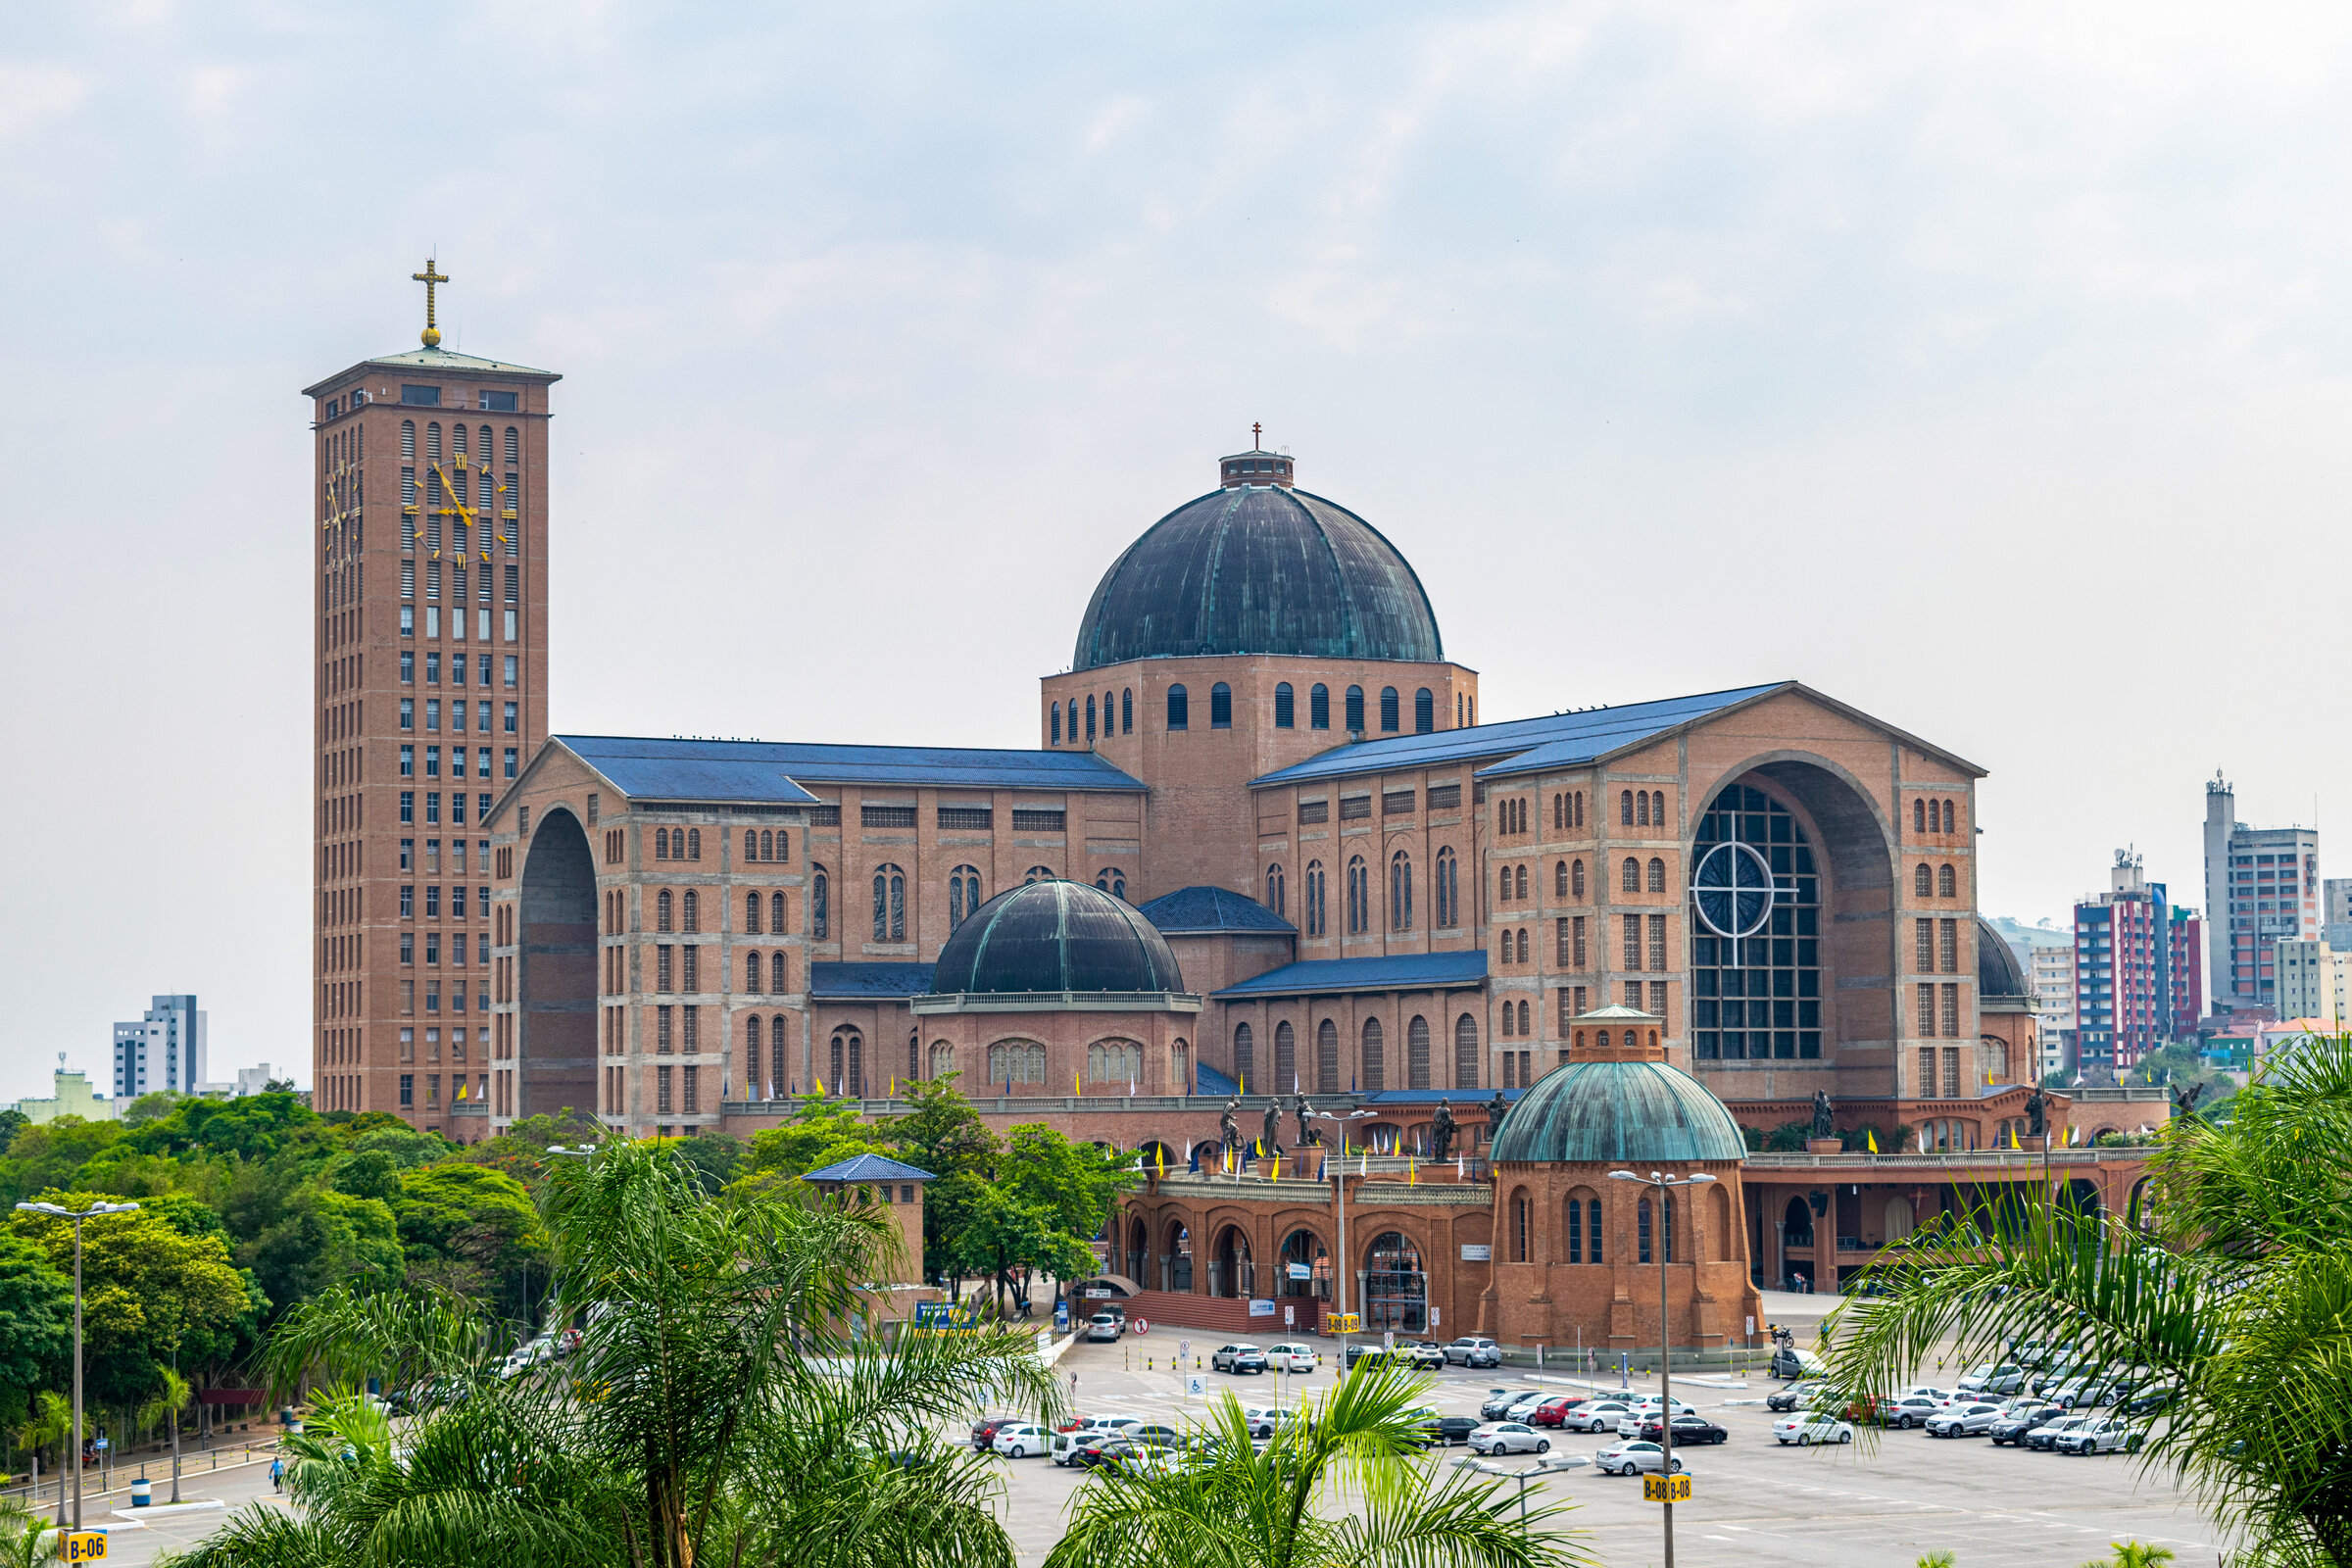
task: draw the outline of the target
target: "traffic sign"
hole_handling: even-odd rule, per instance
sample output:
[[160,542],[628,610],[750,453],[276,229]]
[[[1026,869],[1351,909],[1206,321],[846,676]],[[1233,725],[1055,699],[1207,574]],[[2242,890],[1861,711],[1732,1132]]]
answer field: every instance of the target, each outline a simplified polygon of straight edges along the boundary
[[1186,1393],[1189,1397],[1203,1397],[1206,1392],[1206,1381],[1204,1375],[1198,1373],[1186,1374]]
[[1132,1320],[1133,1331],[1139,1336],[1148,1336],[1151,1322],[1146,1318],[1139,1316]]
[[1286,1328],[1294,1326],[1296,1319],[1296,1308],[1291,1305],[1285,1305],[1283,1311]]
[[1671,1476],[1643,1474],[1642,1500],[1666,1503],[1690,1501],[1692,1494],[1692,1478],[1687,1473],[1679,1473]]
[[108,1556],[108,1536],[103,1532],[73,1532],[66,1535],[61,1561],[72,1565],[102,1560]]

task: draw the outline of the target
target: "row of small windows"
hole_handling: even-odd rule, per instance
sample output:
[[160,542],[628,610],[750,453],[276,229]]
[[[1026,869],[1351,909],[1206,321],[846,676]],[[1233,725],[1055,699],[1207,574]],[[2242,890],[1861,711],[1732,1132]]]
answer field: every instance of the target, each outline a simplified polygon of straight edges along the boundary
[[[443,459],[443,427],[437,420],[425,425],[425,455],[427,462]],[[404,460],[415,461],[417,455],[417,427],[413,419],[403,419],[401,426],[401,455]],[[486,463],[493,457],[493,428],[485,424],[478,427],[479,435],[472,455]],[[504,429],[505,461],[512,466],[519,463],[519,435],[516,427],[509,426]],[[451,454],[461,456],[467,455],[467,427],[462,422],[451,427]]]
[[1950,834],[1956,832],[1956,812],[1954,801],[1947,799],[1938,801],[1922,798],[1914,801],[1914,831],[1918,834],[1941,833]]
[[[1432,1028],[1427,1018],[1416,1014],[1408,1021],[1402,1082],[1395,1087],[1388,1084],[1384,1027],[1378,1019],[1367,1019],[1361,1027],[1356,1060],[1351,1064],[1343,1063],[1339,1027],[1334,1019],[1321,1020],[1316,1030],[1312,1084],[1315,1093],[1334,1094],[1348,1090],[1372,1094],[1393,1087],[1419,1089],[1443,1087],[1432,1082]],[[1269,1073],[1262,1079],[1267,1091],[1278,1093],[1308,1087],[1298,1057],[1296,1035],[1292,1023],[1283,1020],[1275,1025],[1271,1062],[1262,1064],[1256,1059],[1254,1030],[1249,1022],[1237,1024],[1233,1038],[1233,1065],[1242,1086],[1260,1079],[1261,1064]],[[1479,1086],[1479,1032],[1475,1016],[1466,1012],[1458,1016],[1454,1030],[1454,1089],[1471,1089]]]
[[1920,862],[1914,867],[1914,896],[1923,899],[1933,897],[1950,899],[1958,896],[1956,868],[1948,862],[1933,867],[1928,862]]
[[1624,826],[1667,826],[1665,797],[1662,791],[1629,791],[1621,792],[1620,810],[1620,823]]
[[[1410,854],[1399,850],[1389,861],[1386,913],[1387,929],[1407,932],[1415,927],[1415,875]],[[1344,885],[1346,929],[1348,935],[1366,934],[1373,928],[1374,904],[1369,862],[1358,855],[1348,861]],[[1444,848],[1436,857],[1436,874],[1431,886],[1438,930],[1454,929],[1460,922],[1458,859],[1450,848]],[[1304,869],[1302,923],[1308,936],[1327,935],[1326,873],[1321,860],[1313,860]],[[1287,890],[1284,869],[1270,864],[1266,873],[1266,905],[1273,912],[1287,916]]]
[[[1105,691],[1098,702],[1095,696],[1049,704],[1049,728],[1052,745],[1063,745],[1065,730],[1070,744],[1094,741],[1099,733],[1110,735],[1111,694]],[[1171,731],[1190,730],[1190,695],[1187,686],[1173,683],[1166,692],[1166,728]],[[1216,682],[1209,691],[1209,728],[1231,729],[1233,720],[1233,695],[1229,683]],[[1388,734],[1401,731],[1400,698],[1396,687],[1383,687],[1379,695],[1380,730]],[[1366,695],[1361,686],[1349,686],[1344,694],[1346,728],[1353,733],[1366,730]],[[1329,687],[1318,682],[1309,691],[1309,728],[1331,729],[1331,697]],[[1295,690],[1289,682],[1281,682],[1275,688],[1274,724],[1277,729],[1296,728]],[[1414,733],[1434,731],[1435,700],[1431,690],[1422,687],[1414,696]],[[1133,694],[1131,689],[1119,693],[1119,734],[1133,732]]]

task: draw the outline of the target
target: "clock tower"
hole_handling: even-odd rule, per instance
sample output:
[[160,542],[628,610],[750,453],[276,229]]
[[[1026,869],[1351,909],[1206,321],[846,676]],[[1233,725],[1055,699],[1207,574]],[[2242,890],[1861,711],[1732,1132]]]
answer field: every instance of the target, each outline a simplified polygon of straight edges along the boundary
[[416,277],[427,290],[420,348],[363,361],[307,388],[314,435],[315,637],[313,1105],[321,1112],[381,1110],[470,1143],[487,1131],[481,1097],[493,1042],[490,1004],[495,987],[488,834],[479,824],[547,733],[548,423],[554,372],[442,349],[435,291],[451,280],[430,260]]

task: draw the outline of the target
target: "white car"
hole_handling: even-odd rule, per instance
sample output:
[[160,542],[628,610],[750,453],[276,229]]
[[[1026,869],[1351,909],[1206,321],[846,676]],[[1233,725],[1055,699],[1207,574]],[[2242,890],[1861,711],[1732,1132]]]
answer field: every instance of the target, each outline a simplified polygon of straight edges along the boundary
[[1073,1463],[1080,1448],[1095,1438],[1126,1426],[1141,1424],[1144,1418],[1131,1414],[1099,1413],[1080,1417],[1073,1426],[1054,1432],[1050,1451],[1055,1465],[1066,1467]]
[[1537,1391],[1524,1396],[1510,1405],[1503,1413],[1502,1419],[1524,1421],[1535,1408],[1544,1400],[1556,1396],[1549,1391]]
[[1054,1434],[1051,1428],[1032,1423],[1011,1423],[998,1429],[992,1437],[992,1451],[1008,1458],[1019,1458],[1051,1452]]
[[1122,1318],[1109,1312],[1098,1312],[1090,1318],[1084,1337],[1089,1343],[1115,1343],[1122,1337],[1124,1326]]
[[1959,1380],[1958,1388],[1961,1393],[1988,1396],[2016,1394],[2022,1392],[2027,1374],[2022,1366],[2014,1363],[1985,1363],[1974,1369]]
[[[1644,1423],[1657,1417],[1661,1404],[1656,1396],[1647,1396],[1636,1401],[1620,1415],[1615,1424],[1615,1429],[1620,1437],[1630,1439],[1638,1436],[1641,1428]],[[1673,1412],[1676,1416],[1696,1414],[1694,1408],[1683,1400],[1675,1399]]]
[[1268,1366],[1265,1352],[1255,1345],[1244,1343],[1234,1343],[1220,1347],[1213,1351],[1210,1359],[1212,1370],[1237,1374],[1245,1372],[1263,1372]]
[[2006,1406],[1999,1403],[1979,1401],[1954,1404],[1929,1417],[1925,1428],[1931,1437],[1953,1438],[1983,1435],[1995,1422],[2007,1413]]
[[1319,1370],[1320,1354],[1312,1346],[1297,1343],[1285,1343],[1273,1346],[1266,1352],[1266,1363],[1269,1371],[1308,1374]]
[[1298,1411],[1294,1408],[1245,1406],[1242,1411],[1250,1437],[1254,1439],[1271,1439],[1279,1428],[1294,1427],[1300,1419]]
[[1855,1432],[1849,1423],[1805,1411],[1774,1422],[1771,1430],[1777,1441],[1784,1446],[1793,1444],[1802,1447],[1818,1444],[1851,1444]]
[[1489,1455],[1513,1452],[1548,1453],[1550,1446],[1548,1438],[1523,1423],[1505,1421],[1485,1424],[1473,1430],[1466,1439],[1472,1452]]
[[[1666,1464],[1666,1456],[1660,1445],[1648,1441],[1637,1440],[1619,1443],[1596,1452],[1594,1462],[1601,1473],[1631,1476],[1641,1471],[1662,1471]],[[1671,1462],[1673,1472],[1681,1474],[1687,1467],[1678,1455]]]

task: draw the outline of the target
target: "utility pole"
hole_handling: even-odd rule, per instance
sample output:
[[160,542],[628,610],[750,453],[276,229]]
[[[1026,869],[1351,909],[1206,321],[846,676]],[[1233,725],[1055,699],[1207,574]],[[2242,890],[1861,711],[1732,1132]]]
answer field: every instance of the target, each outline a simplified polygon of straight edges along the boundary
[[[1660,1307],[1659,1321],[1661,1396],[1660,1415],[1661,1476],[1670,1489],[1675,1465],[1672,1433],[1674,1415],[1671,1395],[1668,1317],[1669,1307],[1667,1268],[1671,1235],[1670,1204],[1672,1190],[1680,1186],[1688,1190],[1717,1180],[1704,1172],[1678,1178],[1652,1171],[1647,1178],[1623,1170],[1609,1172],[1610,1178],[1648,1186],[1660,1196],[1659,1224],[1656,1235]],[[1662,1501],[1663,1535],[1663,1568],[1674,1568],[1674,1553],[1672,1501]]]

